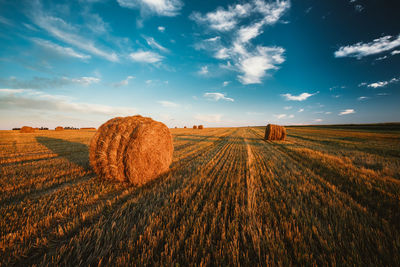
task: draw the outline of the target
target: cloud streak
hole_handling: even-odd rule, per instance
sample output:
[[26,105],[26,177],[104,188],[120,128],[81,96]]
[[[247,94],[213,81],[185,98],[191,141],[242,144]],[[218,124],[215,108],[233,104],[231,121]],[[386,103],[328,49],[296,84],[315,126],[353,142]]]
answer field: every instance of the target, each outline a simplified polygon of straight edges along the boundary
[[298,95],[293,95],[289,93],[284,94],[280,95],[282,96],[288,101],[302,101],[306,100],[310,97],[318,93],[319,92],[312,94],[305,92]]
[[203,96],[208,99],[216,101],[222,100],[232,102],[234,102],[234,99],[232,98],[226,97],[226,95],[225,94],[216,92],[217,93],[205,93]]
[[4,89],[0,89],[0,108],[6,110],[11,110],[15,109],[22,110],[39,110],[51,112],[57,111],[64,114],[65,113],[92,114],[114,116],[126,116],[134,114],[138,111],[134,108],[130,107],[116,107],[105,105],[81,102],[74,102],[68,97],[60,95],[49,95],[36,90],[28,89]]
[[347,109],[342,111],[338,114],[341,116],[343,115],[354,114],[355,112],[355,110],[353,109]]
[[132,60],[137,62],[146,63],[157,63],[161,61],[162,61],[163,57],[157,53],[150,51],[144,51],[140,50],[136,52],[134,52],[129,55]]
[[353,45],[343,46],[338,49],[334,54],[336,58],[345,57],[353,57],[359,59],[371,55],[377,54],[388,51],[400,46],[400,33],[397,37],[393,37],[389,35],[374,40],[368,43],[364,43],[360,42]]
[[181,8],[182,8],[183,4],[180,0],[117,0],[118,4],[122,7],[132,9],[140,9],[142,15],[153,15],[153,14],[161,16],[174,16],[178,15]]

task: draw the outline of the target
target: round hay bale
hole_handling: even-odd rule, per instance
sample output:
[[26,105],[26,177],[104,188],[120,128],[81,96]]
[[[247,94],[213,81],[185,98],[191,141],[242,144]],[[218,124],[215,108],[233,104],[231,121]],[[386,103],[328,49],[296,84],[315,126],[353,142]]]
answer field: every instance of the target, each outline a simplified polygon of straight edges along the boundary
[[90,163],[94,171],[101,177],[125,182],[129,182],[135,185],[142,185],[149,181],[154,179],[168,170],[172,161],[173,149],[172,137],[168,128],[164,124],[142,116],[133,116],[129,117],[121,117],[112,119],[101,125],[91,141],[90,148]]
[[204,128],[203,125],[199,125],[198,128],[199,129],[203,129]]
[[20,130],[21,133],[31,133],[35,132],[35,129],[33,127],[27,126],[23,126]]
[[286,131],[285,127],[277,125],[272,124],[268,124],[266,127],[264,140],[285,140],[286,136]]
[[184,126],[184,130],[185,129],[188,127]]
[[195,125],[194,124],[193,129],[197,129],[197,126]]
[[61,126],[59,126],[55,128],[55,131],[62,131],[65,129]]

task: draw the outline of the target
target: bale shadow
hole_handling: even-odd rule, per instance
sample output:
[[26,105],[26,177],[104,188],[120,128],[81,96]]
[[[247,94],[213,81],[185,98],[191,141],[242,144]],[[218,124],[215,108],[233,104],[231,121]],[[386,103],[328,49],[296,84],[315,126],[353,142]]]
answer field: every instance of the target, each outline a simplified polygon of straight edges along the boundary
[[46,137],[40,136],[36,137],[37,142],[43,145],[59,156],[65,158],[72,163],[73,163],[86,169],[90,169],[89,160],[89,150],[87,145],[81,143],[75,142],[71,142],[66,140],[55,138]]

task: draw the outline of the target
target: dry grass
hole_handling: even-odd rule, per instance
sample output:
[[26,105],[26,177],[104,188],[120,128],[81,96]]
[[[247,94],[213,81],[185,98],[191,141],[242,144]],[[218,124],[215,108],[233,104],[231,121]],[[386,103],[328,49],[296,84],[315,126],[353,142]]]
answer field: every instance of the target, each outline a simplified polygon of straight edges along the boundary
[[175,149],[170,172],[140,188],[97,178],[89,165],[88,145],[95,131],[41,131],[24,135],[11,131],[0,131],[0,266],[53,265],[155,265],[160,266],[187,265],[243,265],[247,266],[266,265],[337,265],[400,266],[400,132],[362,131],[305,127],[287,128],[287,140],[280,142],[263,141],[265,127],[248,128],[205,128],[201,132],[191,129],[172,129]]

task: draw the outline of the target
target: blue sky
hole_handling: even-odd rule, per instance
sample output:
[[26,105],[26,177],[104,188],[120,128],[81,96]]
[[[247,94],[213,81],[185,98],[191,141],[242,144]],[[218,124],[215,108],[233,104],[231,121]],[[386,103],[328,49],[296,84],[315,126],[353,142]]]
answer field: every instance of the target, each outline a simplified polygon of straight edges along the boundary
[[199,124],[207,126],[234,126],[263,125],[267,123],[294,124],[372,123],[400,121],[400,21],[397,16],[400,4],[395,1],[344,0],[340,1],[277,1],[255,0],[246,1],[164,0],[128,0],[22,1],[0,0],[0,130],[25,125],[54,127],[58,125],[80,127],[98,126],[112,117],[139,114],[164,122],[170,127]]

